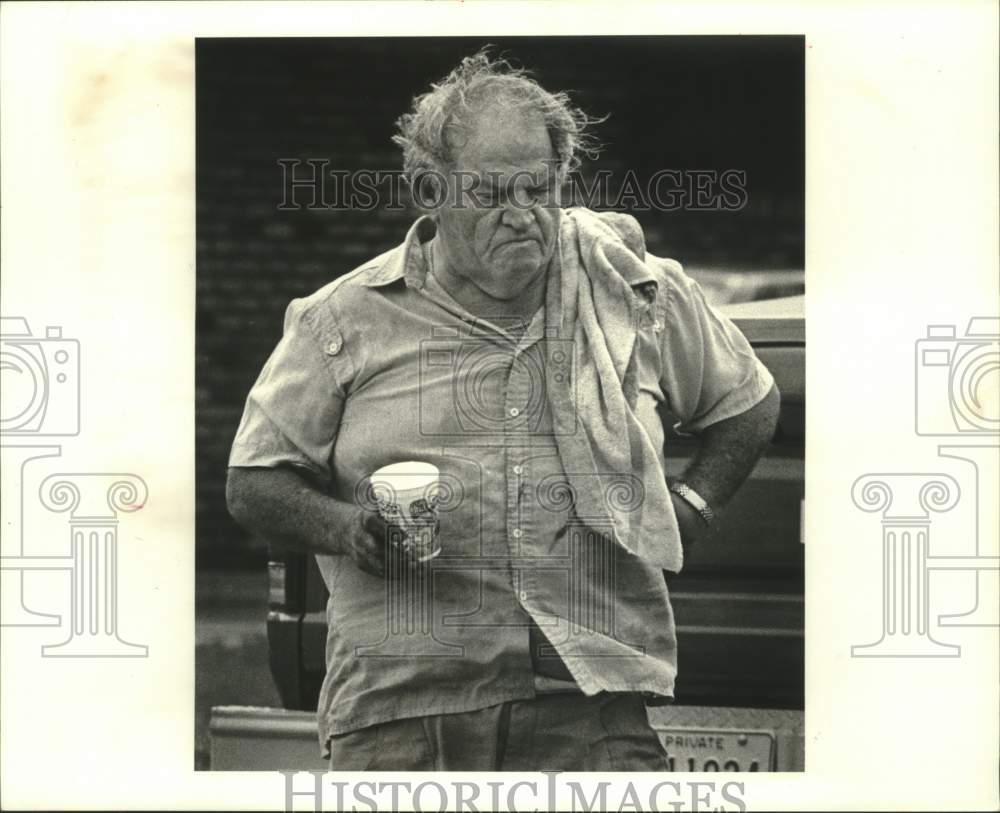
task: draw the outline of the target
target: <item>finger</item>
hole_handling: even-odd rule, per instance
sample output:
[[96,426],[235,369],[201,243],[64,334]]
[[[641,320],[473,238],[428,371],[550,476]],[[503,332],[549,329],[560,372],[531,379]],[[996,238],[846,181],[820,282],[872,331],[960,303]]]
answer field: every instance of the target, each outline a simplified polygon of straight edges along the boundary
[[387,562],[396,557],[401,555],[405,558],[404,548],[407,537],[407,531],[400,525],[377,517],[366,521],[365,530],[378,550],[378,555]]
[[382,546],[378,544],[376,538],[369,533],[362,521],[362,527],[356,529],[351,535],[349,542],[350,555],[360,569],[372,575],[382,576],[384,571],[384,562],[381,553]]
[[396,579],[403,571],[412,567],[411,559],[404,550],[402,544],[404,535],[401,529],[395,526],[383,524],[381,533],[377,534],[369,532],[363,535],[363,539],[359,541],[359,547],[367,559],[372,562],[382,576],[389,579]]
[[363,522],[364,530],[377,539],[384,539],[388,530],[388,526],[384,519],[376,512],[366,513]]
[[372,546],[363,543],[354,549],[355,559],[360,569],[369,574],[382,578],[385,576],[385,564],[383,560]]
[[385,563],[387,578],[397,578],[405,571],[411,569],[412,565],[412,558],[397,544],[392,544],[385,550]]

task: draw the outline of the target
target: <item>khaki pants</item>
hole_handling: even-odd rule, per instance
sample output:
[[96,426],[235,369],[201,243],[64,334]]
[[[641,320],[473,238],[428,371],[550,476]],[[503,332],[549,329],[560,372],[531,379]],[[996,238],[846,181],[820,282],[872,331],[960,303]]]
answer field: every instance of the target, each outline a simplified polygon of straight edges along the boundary
[[538,695],[535,699],[509,702],[476,711],[403,719],[380,724],[331,738],[331,771],[528,771],[551,770],[574,771],[666,771],[667,767],[664,749],[649,723],[641,695],[603,693],[592,697],[570,692]]

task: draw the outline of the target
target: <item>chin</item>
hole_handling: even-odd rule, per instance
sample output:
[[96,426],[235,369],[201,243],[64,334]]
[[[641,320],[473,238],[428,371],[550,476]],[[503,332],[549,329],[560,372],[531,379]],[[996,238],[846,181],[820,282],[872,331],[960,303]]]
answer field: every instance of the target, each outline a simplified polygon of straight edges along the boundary
[[505,263],[501,266],[495,269],[494,274],[495,278],[500,279],[512,279],[523,280],[538,276],[542,269],[543,265],[538,262],[536,257],[531,259],[520,262]]
[[531,268],[518,268],[506,269],[502,272],[503,278],[510,284],[496,284],[487,291],[492,298],[503,301],[513,300],[523,293],[527,288],[538,276],[538,268],[536,266]]

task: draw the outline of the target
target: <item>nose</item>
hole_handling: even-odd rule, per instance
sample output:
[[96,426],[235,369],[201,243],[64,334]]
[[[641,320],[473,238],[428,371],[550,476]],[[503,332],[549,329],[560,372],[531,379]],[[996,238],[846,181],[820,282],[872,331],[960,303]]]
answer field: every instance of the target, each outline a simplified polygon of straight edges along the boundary
[[504,207],[502,219],[503,224],[516,231],[523,231],[531,227],[534,221],[533,209],[527,207],[524,202],[508,202]]

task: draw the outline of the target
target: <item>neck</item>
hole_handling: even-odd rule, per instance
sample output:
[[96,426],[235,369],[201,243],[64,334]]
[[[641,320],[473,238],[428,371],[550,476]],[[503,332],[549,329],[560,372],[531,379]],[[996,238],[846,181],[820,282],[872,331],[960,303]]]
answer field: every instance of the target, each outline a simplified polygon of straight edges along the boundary
[[431,266],[435,278],[450,296],[476,317],[493,321],[515,319],[521,320],[526,324],[544,303],[548,273],[542,273],[512,299],[498,299],[485,292],[466,277],[456,273],[448,261],[439,239],[435,238],[430,242]]

